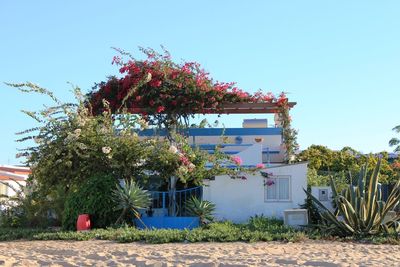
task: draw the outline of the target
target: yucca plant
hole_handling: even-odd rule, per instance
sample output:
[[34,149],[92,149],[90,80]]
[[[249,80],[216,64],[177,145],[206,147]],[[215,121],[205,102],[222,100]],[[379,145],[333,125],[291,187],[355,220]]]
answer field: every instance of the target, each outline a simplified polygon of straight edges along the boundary
[[143,189],[133,181],[125,181],[125,186],[117,185],[116,189],[113,192],[113,198],[116,205],[116,210],[122,210],[121,214],[117,220],[115,224],[119,224],[124,218],[128,212],[132,212],[134,216],[138,219],[140,219],[140,214],[138,209],[144,209],[149,207],[151,203],[151,199],[149,191]]
[[200,200],[199,198],[192,196],[186,203],[186,209],[189,215],[199,217],[200,221],[201,224],[204,225],[214,220],[213,214],[215,210],[215,204],[211,203],[210,201],[204,200]]
[[334,180],[330,178],[334,204],[337,208],[335,213],[333,213],[323,205],[320,201],[305,190],[306,193],[319,208],[321,216],[325,221],[324,225],[319,225],[324,231],[342,236],[348,236],[352,235],[363,236],[389,232],[391,227],[398,233],[400,230],[400,216],[397,215],[393,218],[384,218],[400,201],[400,178],[396,183],[386,202],[382,200],[381,186],[379,183],[379,174],[381,161],[379,160],[372,173],[368,176],[367,166],[362,167],[356,184],[349,184],[341,193],[337,192],[336,186]]

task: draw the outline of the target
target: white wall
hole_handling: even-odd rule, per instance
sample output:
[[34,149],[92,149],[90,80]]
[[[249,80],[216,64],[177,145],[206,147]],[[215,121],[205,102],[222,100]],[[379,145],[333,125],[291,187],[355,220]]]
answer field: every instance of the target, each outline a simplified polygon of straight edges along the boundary
[[[268,148],[267,147],[271,150],[280,150],[281,148],[280,146],[282,142],[282,136],[280,135],[243,135],[242,138],[243,139],[242,144],[252,144],[256,143],[255,139],[258,138],[263,138],[262,142],[260,142],[263,146],[264,148]],[[195,138],[191,137],[190,139],[190,143],[193,143],[193,138],[195,142],[195,144],[220,144],[224,142],[229,144],[235,144],[235,140],[236,136],[223,136],[225,137],[217,136],[196,136]]]
[[[20,187],[15,181],[11,180],[0,180],[4,183],[6,183],[12,186],[16,189],[18,190],[22,189]],[[7,186],[7,191],[6,195],[9,196],[14,196],[16,194],[15,191],[8,187]],[[26,182],[24,181],[19,181],[17,182],[23,186],[27,185],[26,184]]]
[[283,218],[283,211],[287,209],[299,208],[299,205],[304,203],[306,196],[302,188],[307,188],[307,163],[299,163],[301,164],[284,165],[271,167],[264,171],[273,173],[273,175],[287,175],[291,176],[291,197],[290,201],[272,202],[265,202],[264,182],[265,178],[259,173],[251,174],[246,174],[247,180],[233,179],[226,175],[218,176],[214,180],[206,181],[206,185],[203,189],[203,199],[208,200],[216,205],[215,217],[219,220],[230,220],[234,222],[243,222],[249,219],[250,216],[261,215]]
[[[332,190],[330,186],[312,186],[311,189],[311,194],[315,197],[327,208],[331,211],[333,212],[334,210],[332,203],[333,199],[332,198],[333,195]],[[320,198],[319,193],[320,194],[320,189],[325,190],[328,192],[328,200],[325,201],[321,199]]]

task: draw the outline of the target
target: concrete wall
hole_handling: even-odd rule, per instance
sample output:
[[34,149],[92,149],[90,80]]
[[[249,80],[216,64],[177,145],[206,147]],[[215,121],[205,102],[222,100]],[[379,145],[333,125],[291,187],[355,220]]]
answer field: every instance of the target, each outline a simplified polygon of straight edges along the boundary
[[302,163],[298,164],[276,166],[263,170],[276,176],[285,175],[291,176],[290,191],[290,201],[265,201],[265,191],[266,187],[264,185],[265,179],[260,173],[250,174],[246,174],[247,180],[233,179],[226,175],[218,176],[214,180],[206,181],[203,191],[203,198],[210,201],[216,205],[216,210],[215,217],[219,220],[230,220],[234,222],[243,222],[249,219],[250,216],[261,215],[283,218],[283,211],[287,209],[299,208],[299,205],[304,203],[306,196],[302,188],[307,188],[307,163]]
[[[331,211],[333,212],[334,210],[332,203],[333,199],[332,200],[333,193],[332,195],[332,190],[330,186],[312,186],[311,189],[311,194],[315,197],[327,208]],[[325,192],[326,196],[325,196],[321,193]]]

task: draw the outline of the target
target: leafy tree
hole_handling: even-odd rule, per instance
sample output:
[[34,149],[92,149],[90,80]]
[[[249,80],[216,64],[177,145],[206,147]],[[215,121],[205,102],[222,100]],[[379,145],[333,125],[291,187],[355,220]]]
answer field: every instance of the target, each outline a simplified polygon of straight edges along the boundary
[[[337,151],[332,150],[324,146],[318,145],[311,145],[308,149],[301,152],[298,157],[298,160],[303,161],[308,161],[309,170],[308,177],[308,181],[310,185],[328,185],[329,181],[329,176],[332,176],[339,188],[353,181],[354,181],[359,169],[366,164],[369,166],[375,166],[379,158],[381,159],[381,173],[380,180],[384,183],[394,183],[398,179],[398,174],[388,160],[388,152],[382,152],[378,154],[363,154],[350,147],[345,147],[341,150]],[[369,167],[368,172],[372,172],[372,167]]]

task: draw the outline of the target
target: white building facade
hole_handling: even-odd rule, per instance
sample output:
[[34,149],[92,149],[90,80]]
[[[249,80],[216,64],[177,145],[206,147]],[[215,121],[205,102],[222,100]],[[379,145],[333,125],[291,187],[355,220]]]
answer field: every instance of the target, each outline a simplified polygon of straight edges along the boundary
[[[285,164],[285,152],[283,144],[283,129],[277,124],[272,127],[268,127],[267,120],[255,120],[245,120],[242,128],[194,128],[188,129],[189,141],[191,145],[196,146],[212,154],[217,146],[228,155],[236,156],[241,158],[243,167],[255,168],[258,164],[262,164],[266,167],[253,172],[241,174],[247,179],[233,178],[227,175],[216,176],[213,180],[206,180],[203,189],[203,199],[210,201],[216,205],[215,217],[220,220],[230,220],[234,222],[243,222],[256,215],[262,215],[284,219],[284,210],[299,209],[301,204],[305,203],[306,195],[303,189],[307,189],[307,163]],[[141,136],[151,136],[155,134],[152,130],[147,130],[140,133]],[[227,167],[238,167],[233,165]]]

